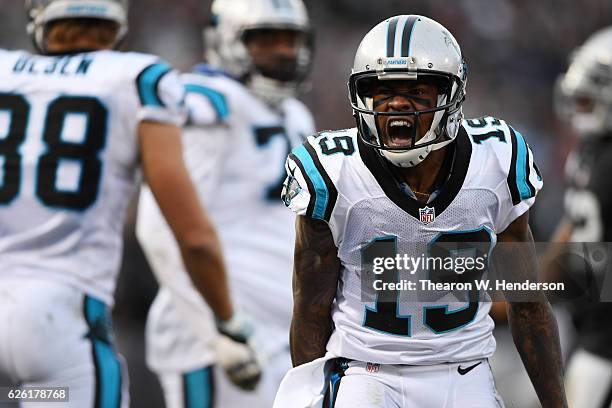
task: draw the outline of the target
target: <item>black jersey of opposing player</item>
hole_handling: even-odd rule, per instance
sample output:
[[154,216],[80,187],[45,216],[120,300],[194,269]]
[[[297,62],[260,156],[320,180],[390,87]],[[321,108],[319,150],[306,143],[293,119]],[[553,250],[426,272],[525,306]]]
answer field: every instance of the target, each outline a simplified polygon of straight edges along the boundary
[[[571,240],[575,242],[612,242],[612,134],[607,137],[586,140],[571,154],[566,167],[568,186],[565,199],[565,210],[574,227]],[[603,299],[599,302],[591,301],[579,302],[575,305],[573,317],[578,331],[578,342],[580,346],[599,355],[612,359],[612,320],[612,302]],[[611,267],[606,265],[600,268],[592,268],[595,273],[604,274]],[[596,276],[595,282],[598,282],[597,294],[601,293],[601,284],[604,276]],[[610,250],[608,249],[608,260],[606,264],[610,264]]]

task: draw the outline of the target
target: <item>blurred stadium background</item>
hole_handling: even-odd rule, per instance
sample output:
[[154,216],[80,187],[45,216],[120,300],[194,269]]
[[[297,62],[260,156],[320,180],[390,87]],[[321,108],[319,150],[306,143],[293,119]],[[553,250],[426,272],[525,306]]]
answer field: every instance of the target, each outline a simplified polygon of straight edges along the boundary
[[[313,112],[319,130],[354,126],[347,97],[346,83],[356,48],[363,35],[379,21],[396,14],[421,14],[434,18],[447,27],[459,41],[469,66],[465,111],[467,117],[491,115],[503,118],[526,135],[543,172],[545,187],[532,213],[532,226],[536,241],[547,241],[562,212],[563,165],[567,154],[575,142],[574,136],[553,114],[553,87],[558,74],[564,70],[571,51],[597,29],[612,24],[612,2],[607,0],[464,0],[451,2],[446,0],[304,0],[309,10],[316,41],[315,55],[310,90],[303,98]],[[157,288],[133,236],[133,209],[126,230],[125,254],[115,310],[115,323],[119,347],[129,362],[132,407],[163,407],[161,392],[155,378],[146,368],[144,362],[144,323],[147,310]],[[158,54],[183,71],[202,60],[201,30],[210,18],[210,0],[130,0],[130,31],[123,49]],[[21,0],[0,0],[0,47],[33,49],[25,31],[26,18]],[[518,396],[502,388],[503,377],[515,371],[502,365],[496,371],[498,386],[502,389],[508,407],[525,407],[531,397],[516,384]],[[519,357],[507,341],[500,339],[500,353],[508,354],[504,360],[520,365]]]

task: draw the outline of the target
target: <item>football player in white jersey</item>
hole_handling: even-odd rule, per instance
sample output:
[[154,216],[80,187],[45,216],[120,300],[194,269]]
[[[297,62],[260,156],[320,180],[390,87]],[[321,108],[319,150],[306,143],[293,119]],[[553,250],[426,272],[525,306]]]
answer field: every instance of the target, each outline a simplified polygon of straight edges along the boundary
[[67,407],[128,407],[127,373],[121,356],[114,349],[110,313],[121,254],[123,225],[128,202],[140,180],[140,167],[180,246],[182,257],[195,284],[221,322],[220,329],[234,335],[246,335],[248,327],[235,317],[230,301],[219,242],[212,225],[206,218],[183,162],[179,127],[184,121],[184,91],[176,71],[153,55],[112,51],[127,30],[127,2],[116,0],[34,0],[25,2],[30,21],[27,28],[42,56],[21,51],[0,51],[0,372],[23,387],[68,387],[64,395]]
[[[434,20],[418,15],[399,15],[383,21],[366,34],[357,50],[349,83],[350,99],[358,128],[320,133],[292,151],[287,161],[288,176],[283,195],[285,203],[298,214],[294,274],[294,307],[290,342],[294,368],[287,374],[276,397],[275,408],[320,406],[327,389],[326,407],[502,407],[487,359],[495,349],[487,293],[424,289],[421,281],[433,283],[446,268],[451,282],[485,274],[490,252],[497,242],[513,255],[502,264],[520,280],[536,278],[533,242],[528,223],[528,211],[543,183],[524,137],[504,121],[490,117],[464,121],[462,113],[467,70],[458,44],[450,32]],[[543,293],[534,292],[530,302],[509,302],[509,318],[516,345],[544,407],[566,407],[561,371],[561,362],[556,324]],[[367,268],[381,274],[369,285]],[[397,277],[413,282],[403,290],[391,284],[403,283]],[[415,266],[410,273],[400,272],[407,264],[405,259]],[[373,270],[382,259],[386,268]]]
[[[209,313],[187,279],[176,279],[172,275],[181,268],[177,250],[172,244],[149,192],[143,191],[138,212],[137,235],[161,284],[161,288],[150,312],[147,325],[147,362],[160,378],[168,407],[195,407],[198,400],[209,399],[215,407],[270,407],[281,379],[291,367],[288,338],[291,315],[291,278],[295,216],[278,201],[285,176],[284,162],[288,153],[314,131],[313,120],[307,108],[294,97],[304,81],[311,62],[311,37],[308,17],[302,0],[215,0],[212,5],[212,24],[205,32],[208,65],[200,65],[191,73],[183,75],[190,117],[184,136],[186,162],[210,217],[218,230],[226,258],[233,297],[240,308],[253,317],[256,328],[254,336],[255,348],[264,368],[260,384],[255,388],[241,367],[251,356],[234,352],[231,344],[221,337],[215,357],[216,334],[212,325],[199,318]],[[214,378],[214,390],[203,391],[199,385]]]

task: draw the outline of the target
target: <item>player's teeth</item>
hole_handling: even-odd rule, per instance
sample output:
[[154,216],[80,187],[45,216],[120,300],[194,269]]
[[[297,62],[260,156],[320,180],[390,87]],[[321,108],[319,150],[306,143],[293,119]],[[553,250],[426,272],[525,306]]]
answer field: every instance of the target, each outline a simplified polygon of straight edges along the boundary
[[392,127],[401,126],[405,126],[410,127],[410,125],[408,121],[402,120],[395,120],[390,122],[390,126]]

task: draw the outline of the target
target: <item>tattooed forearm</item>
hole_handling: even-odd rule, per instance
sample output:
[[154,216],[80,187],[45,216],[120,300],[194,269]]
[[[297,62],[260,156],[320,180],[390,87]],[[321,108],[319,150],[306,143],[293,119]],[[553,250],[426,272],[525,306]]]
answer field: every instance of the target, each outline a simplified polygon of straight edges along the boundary
[[295,311],[291,325],[290,340],[291,355],[293,366],[297,366],[314,360],[325,355],[326,349],[326,345],[333,330],[333,326],[329,315],[320,319],[314,318],[306,314],[296,314]]
[[[506,298],[510,300],[507,307],[508,319],[514,342],[540,401],[544,408],[567,407],[562,374],[562,360],[557,325],[549,303],[543,293],[539,291],[523,292],[520,297],[515,294],[506,294]],[[514,221],[498,238],[499,253],[495,255],[495,266],[514,281],[537,281],[537,265],[533,238],[528,223],[528,217],[526,213]]]
[[296,224],[296,241],[294,257],[294,276],[293,281],[294,307],[290,335],[290,342],[292,361],[294,366],[300,365],[325,355],[327,342],[333,330],[333,325],[331,319],[331,310],[337,287],[340,265],[335,245],[329,227],[323,222],[302,217],[298,217]]
[[541,403],[544,408],[553,407],[566,407],[562,373],[562,362],[557,325],[548,301],[541,302],[516,302],[509,305],[508,310],[509,322],[515,344]]

